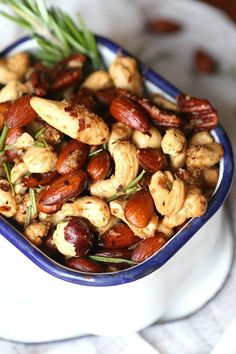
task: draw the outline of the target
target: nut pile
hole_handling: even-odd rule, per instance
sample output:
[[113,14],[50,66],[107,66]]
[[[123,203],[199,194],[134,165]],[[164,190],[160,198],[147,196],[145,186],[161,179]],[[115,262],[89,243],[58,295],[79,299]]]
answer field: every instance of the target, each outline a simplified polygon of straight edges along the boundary
[[168,240],[191,218],[203,215],[207,208],[207,203],[218,181],[218,164],[223,155],[222,146],[215,142],[210,132],[218,123],[217,112],[207,100],[182,95],[178,97],[175,103],[158,94],[148,98],[136,61],[131,57],[117,56],[108,70],[91,71],[87,58],[80,54],[74,54],[51,68],[44,67],[41,63],[30,63],[27,53],[19,53],[8,58],[0,60],[0,80],[2,87],[0,94],[0,175],[0,213],[5,217],[10,218],[31,242],[52,258],[68,267],[84,272],[113,272],[133,266],[145,260],[163,247]]

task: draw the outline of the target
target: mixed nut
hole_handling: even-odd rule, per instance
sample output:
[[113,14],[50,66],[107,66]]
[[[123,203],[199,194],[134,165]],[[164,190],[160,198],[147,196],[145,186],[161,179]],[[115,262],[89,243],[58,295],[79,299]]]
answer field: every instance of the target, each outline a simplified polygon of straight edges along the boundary
[[50,69],[37,62],[30,62],[27,53],[19,53],[0,61],[0,80],[2,87],[0,94],[0,128],[2,132],[0,139],[0,214],[11,219],[29,240],[49,256],[68,267],[84,272],[113,272],[133,266],[145,260],[163,247],[168,240],[191,218],[203,215],[207,208],[207,202],[217,184],[219,171],[218,164],[224,153],[221,145],[214,140],[210,132],[218,123],[218,114],[207,100],[181,95],[174,103],[157,93],[152,97],[148,96],[135,59],[118,55],[108,69],[91,72],[88,59],[84,55],[74,54]]

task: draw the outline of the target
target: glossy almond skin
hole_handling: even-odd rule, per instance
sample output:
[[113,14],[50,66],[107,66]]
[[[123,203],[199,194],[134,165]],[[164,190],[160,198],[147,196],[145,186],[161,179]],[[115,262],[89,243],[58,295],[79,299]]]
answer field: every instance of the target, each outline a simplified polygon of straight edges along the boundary
[[143,168],[147,171],[153,173],[160,170],[164,170],[166,168],[167,162],[166,164],[166,159],[164,154],[160,149],[154,148],[144,148],[139,150],[137,155],[141,166]]
[[154,212],[154,205],[153,200],[148,190],[140,190],[132,195],[128,201],[125,207],[125,216],[128,221],[134,226],[142,228],[147,226],[151,220],[152,217]]
[[41,203],[46,206],[51,206],[57,204],[62,204],[68,201],[68,200],[77,196],[84,190],[87,184],[88,179],[87,175],[84,171],[80,170],[70,174],[64,175],[59,177],[50,184],[49,187],[42,191],[39,195],[39,199],[37,200]]
[[131,257],[131,260],[138,263],[142,262],[151,256],[161,248],[166,242],[166,240],[164,234],[160,233],[159,233],[154,236],[140,241],[134,250]]
[[67,174],[71,173],[82,168],[84,165],[86,161],[89,151],[89,146],[80,142],[76,140],[71,140],[64,148],[61,152],[58,157],[57,164],[57,169],[59,173],[64,175]]
[[73,257],[65,261],[65,266],[79,271],[93,273],[99,273],[104,272],[105,268],[102,264],[99,264],[99,263],[92,260],[88,259],[84,257]]
[[102,152],[97,154],[97,155],[92,156],[87,166],[87,171],[92,180],[96,181],[105,179],[110,169],[111,164],[110,161],[110,156],[108,152],[106,151],[102,151]]
[[23,127],[32,121],[37,117],[37,113],[34,111],[30,105],[31,96],[22,96],[13,103],[10,107],[6,114],[6,122],[9,128],[19,128]]
[[209,73],[214,73],[216,70],[217,65],[215,60],[210,54],[205,51],[198,49],[200,50],[196,50],[194,54],[193,59],[194,66],[196,70],[202,73],[208,74]]
[[48,206],[50,205],[45,205],[40,202],[37,202],[37,210],[40,212],[42,212],[46,214],[53,214],[60,210],[62,208],[62,204],[56,204],[52,205]]
[[118,258],[131,259],[131,254],[132,256],[133,250],[131,249],[126,248],[123,248],[119,249],[109,249],[99,251],[94,254],[97,256],[101,256],[105,257]]
[[147,114],[145,112],[139,104],[133,100],[129,98],[125,97],[116,97],[112,102],[110,106],[110,112],[115,119],[131,128],[138,130],[144,133],[148,131],[150,126],[149,123]]
[[[19,137],[23,134],[23,130],[20,128],[12,128],[14,129],[9,129],[8,134],[6,140],[6,145],[13,145]],[[13,162],[14,160],[18,155],[17,151],[14,147],[13,149],[7,150],[5,152],[7,157],[10,162]]]
[[1,131],[5,122],[7,112],[11,105],[11,102],[3,102],[1,103],[0,104],[0,129]]
[[161,18],[154,18],[150,20],[149,20],[147,24],[147,29],[152,32],[154,33],[161,34],[168,34],[175,33],[181,30],[182,29],[182,25],[179,23],[175,21],[169,19]]
[[50,172],[39,174],[37,174],[35,173],[28,177],[28,176],[23,177],[21,181],[22,184],[27,187],[34,188],[40,186],[44,186],[48,184],[53,180],[55,179],[58,174],[56,171],[52,171],[54,172]]
[[87,224],[79,217],[72,216],[68,218],[67,219],[68,223],[67,224],[64,228],[64,236],[65,240],[73,245],[75,249],[76,256],[80,257],[84,255],[93,247],[94,243],[94,236],[92,232],[89,228]]
[[103,247],[106,249],[110,249],[125,248],[133,245],[137,243],[140,239],[139,237],[135,236],[132,230],[126,224],[118,223],[110,229],[100,236],[99,242],[99,246]]
[[109,107],[113,100],[117,97],[118,93],[117,89],[115,88],[108,88],[110,89],[106,89],[100,90],[94,93],[95,96],[98,102],[101,106]]

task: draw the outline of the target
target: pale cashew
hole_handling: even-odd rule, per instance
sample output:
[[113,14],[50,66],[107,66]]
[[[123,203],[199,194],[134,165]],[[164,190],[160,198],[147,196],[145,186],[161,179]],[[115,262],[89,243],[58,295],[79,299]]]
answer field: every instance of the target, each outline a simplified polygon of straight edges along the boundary
[[43,240],[42,239],[47,236],[50,226],[50,224],[46,222],[32,221],[34,222],[30,223],[26,228],[25,227],[24,234],[28,240],[30,240],[34,245],[39,246],[41,245]]
[[21,52],[23,53],[18,53],[11,56],[7,58],[4,58],[0,59],[0,83],[5,84],[6,84],[10,81],[15,80],[21,80],[26,74],[29,67],[29,58],[28,54]]
[[87,109],[82,105],[72,104],[64,100],[60,102],[37,97],[33,97],[30,102],[32,107],[42,119],[50,125],[74,139],[76,139],[84,143],[91,145],[100,145],[108,142],[109,136],[109,131],[108,127],[102,118]]
[[113,85],[111,78],[108,72],[103,70],[99,70],[90,74],[85,80],[82,84],[81,87],[83,87],[96,91],[104,89],[108,89],[112,87]]
[[223,157],[224,153],[222,145],[218,143],[209,143],[211,144],[201,145],[191,145],[187,150],[187,158],[186,163],[187,167],[191,167],[204,168],[211,167],[219,162],[222,157]]
[[205,197],[202,193],[200,189],[195,187],[187,187],[186,199],[185,199],[183,207],[180,211],[173,215],[169,216],[165,216],[163,219],[163,223],[166,227],[171,228],[173,228],[180,225],[185,222],[188,218],[194,217],[198,217],[204,214],[207,208],[207,202]]
[[19,81],[15,80],[11,80],[13,81],[10,81],[1,89],[0,94],[0,103],[10,101],[14,101],[19,98],[24,94],[29,93],[29,89],[27,85],[23,84]]
[[197,132],[193,134],[189,141],[188,140],[189,145],[204,145],[209,144],[214,142],[214,140],[210,133],[207,131],[200,131],[202,132]]
[[21,149],[25,150],[26,149],[30,147],[34,144],[34,140],[32,136],[29,134],[25,132],[16,140],[17,141],[13,144],[15,148],[20,150]]
[[143,239],[154,236],[155,232],[157,231],[158,225],[158,219],[157,215],[154,214],[151,220],[147,226],[143,228],[137,227],[128,222],[126,218],[125,217],[124,210],[127,202],[123,199],[117,199],[111,202],[110,203],[110,208],[111,214],[117,217],[127,224],[134,233],[136,235]]
[[159,148],[161,147],[161,143],[162,137],[158,130],[154,127],[151,127],[147,133],[145,133],[145,134],[137,130],[134,130],[133,134],[132,139],[135,144],[137,148],[141,149],[142,148]]
[[57,170],[56,169],[57,159],[57,154],[47,148],[41,147],[31,146],[33,147],[28,148],[24,155],[23,156],[23,160],[27,167],[29,172],[34,173],[44,173]]
[[98,228],[106,227],[109,222],[110,216],[110,211],[108,205],[104,201],[99,198],[90,196],[86,196],[77,199],[73,202],[64,204],[62,208],[62,212],[67,216],[73,216],[82,217],[88,220],[93,227]]
[[206,186],[209,187],[213,188],[216,187],[218,181],[219,173],[219,169],[216,167],[212,167],[203,170],[203,175],[204,181]]
[[11,217],[15,215],[17,210],[17,205],[16,200],[12,192],[11,187],[8,181],[1,179],[0,182],[0,214],[1,214],[7,217]]
[[164,225],[162,220],[159,220],[158,227],[157,226],[157,231],[163,233],[167,238],[171,238],[174,234],[174,230],[171,228],[169,228]]
[[97,227],[96,230],[100,235],[104,234],[106,231],[110,229],[119,222],[119,219],[116,217],[112,215],[111,215],[107,225],[103,227]]
[[136,94],[141,96],[143,92],[143,88],[141,76],[138,69],[137,61],[133,58],[125,56],[117,56],[109,68],[109,72],[112,79],[116,87],[126,89]]
[[164,109],[175,111],[178,111],[178,108],[176,102],[171,101],[165,97],[158,93],[155,93],[152,98],[153,102]]
[[121,123],[115,123],[112,127],[111,134],[108,143],[108,149],[111,155],[113,156],[113,150],[116,142],[122,140],[127,140],[131,137],[132,133],[132,129],[128,127]]
[[186,161],[186,139],[183,132],[176,128],[172,128],[167,131],[164,136],[161,143],[161,146],[164,153],[169,155],[170,157],[171,163],[174,168],[180,168],[184,166]]
[[166,215],[168,216],[173,215],[179,211],[183,206],[185,198],[185,187],[184,182],[178,179],[175,180],[171,172],[169,171],[162,172],[158,171],[152,176],[149,188],[150,192],[154,201],[157,211],[162,215]]
[[22,196],[26,193],[27,189],[27,187],[24,187],[23,184],[19,183],[14,185],[14,189],[16,196]]
[[26,164],[24,162],[20,162],[17,164],[15,164],[11,170],[10,175],[11,183],[13,183],[20,182],[21,178],[28,172],[28,168]]
[[62,210],[59,210],[59,211],[53,214],[46,214],[42,212],[39,212],[38,217],[40,221],[48,222],[54,226],[55,226],[60,222],[65,219],[66,215],[65,214]]
[[136,177],[138,172],[139,164],[137,156],[137,151],[134,145],[128,141],[118,141],[115,145],[113,149],[113,156],[115,164],[115,173],[108,179],[95,182],[90,185],[90,191],[91,195],[96,196],[102,199],[108,199],[114,195],[121,188],[125,187]]

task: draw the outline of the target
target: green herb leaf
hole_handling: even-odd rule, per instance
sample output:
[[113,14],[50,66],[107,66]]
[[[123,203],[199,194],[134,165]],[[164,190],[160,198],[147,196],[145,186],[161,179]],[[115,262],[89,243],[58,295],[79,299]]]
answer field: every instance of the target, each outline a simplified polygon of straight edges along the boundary
[[9,163],[5,162],[4,161],[3,166],[4,170],[6,175],[6,177],[11,187],[13,195],[15,195],[15,192],[13,184],[12,184],[10,176],[11,166]]
[[30,205],[26,207],[26,216],[24,228],[25,228],[29,225],[31,217],[31,213],[32,205]]
[[30,200],[32,208],[31,209],[31,216],[35,216],[33,215],[37,214],[37,208],[36,199],[35,192],[33,188],[29,188],[29,192]]
[[103,262],[108,263],[124,263],[132,265],[136,265],[137,263],[133,261],[121,258],[105,257],[103,256],[89,255],[89,258],[95,261]]
[[1,153],[4,149],[5,143],[7,137],[8,131],[9,129],[7,125],[4,125],[4,126],[1,133],[0,140],[0,151]]

